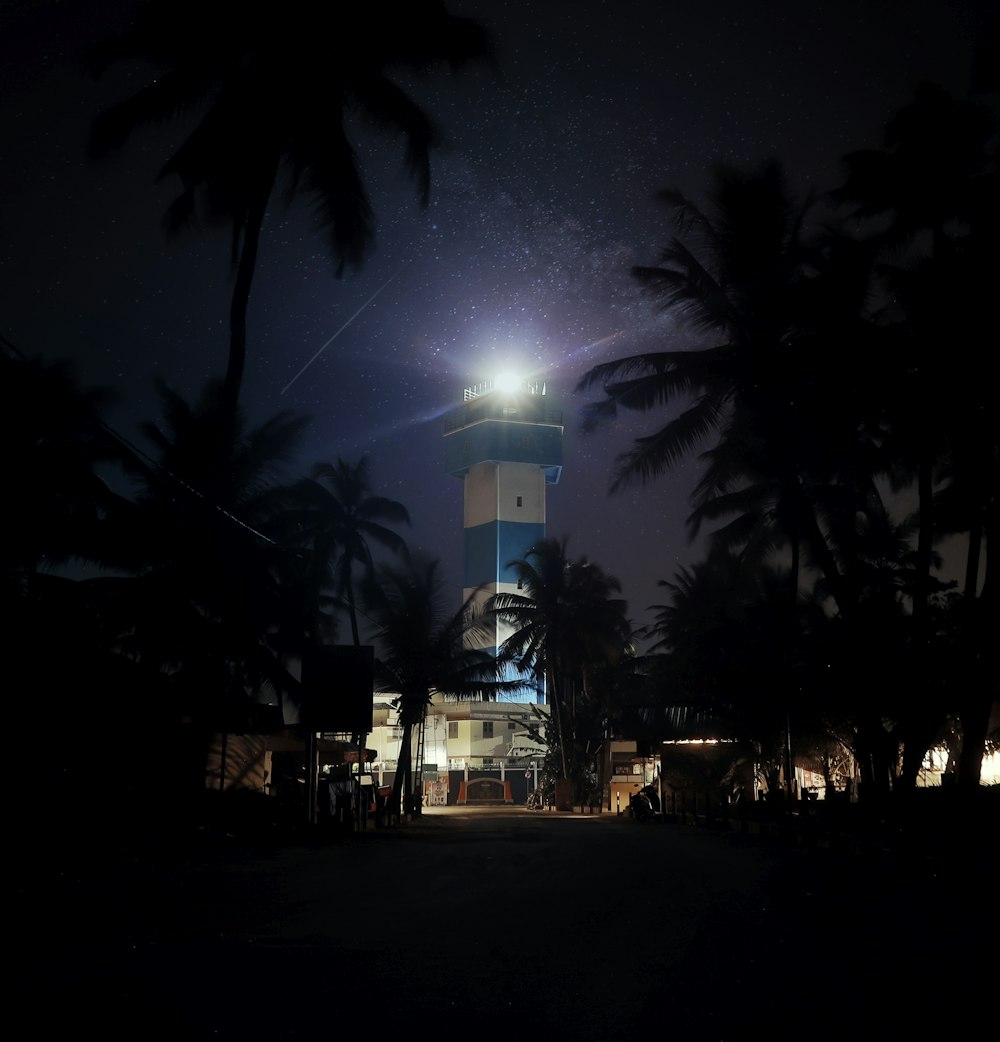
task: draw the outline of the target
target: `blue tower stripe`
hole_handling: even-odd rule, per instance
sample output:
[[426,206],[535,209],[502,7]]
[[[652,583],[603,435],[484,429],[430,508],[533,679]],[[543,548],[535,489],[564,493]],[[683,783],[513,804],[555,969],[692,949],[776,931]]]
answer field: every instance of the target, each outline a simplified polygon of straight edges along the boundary
[[476,463],[488,461],[522,462],[535,464],[544,469],[548,483],[557,483],[561,471],[562,457],[562,427],[503,421],[491,419],[450,434],[446,440],[447,470],[454,475],[463,475]]
[[531,547],[545,537],[545,524],[503,521],[490,522],[464,529],[465,588],[472,588],[483,583],[516,582],[516,572],[508,566],[511,561],[524,558]]

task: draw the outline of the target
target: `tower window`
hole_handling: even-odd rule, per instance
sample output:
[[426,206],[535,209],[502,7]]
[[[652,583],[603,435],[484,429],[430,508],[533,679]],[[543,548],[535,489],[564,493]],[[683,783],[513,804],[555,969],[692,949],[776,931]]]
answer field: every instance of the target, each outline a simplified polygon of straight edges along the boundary
[[453,721],[448,723],[448,739],[458,739],[458,721]]
[[520,494],[516,498],[516,506],[519,508],[523,506],[523,498]]
[[494,738],[494,725],[492,721],[483,721],[483,738]]

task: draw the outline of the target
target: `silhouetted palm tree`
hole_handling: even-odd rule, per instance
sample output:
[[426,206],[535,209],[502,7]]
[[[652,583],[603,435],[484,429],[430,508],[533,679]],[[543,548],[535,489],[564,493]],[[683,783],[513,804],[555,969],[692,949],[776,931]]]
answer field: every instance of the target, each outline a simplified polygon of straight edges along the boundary
[[[977,414],[976,383],[967,379],[978,358],[978,346],[966,356],[966,343],[975,343],[983,318],[982,289],[996,282],[981,269],[996,269],[993,251],[975,250],[973,261],[969,248],[995,239],[998,230],[996,116],[988,106],[969,99],[955,99],[941,87],[927,82],[919,84],[913,101],[898,111],[886,124],[883,149],[854,152],[844,158],[847,180],[830,195],[864,223],[864,232],[890,262],[883,270],[894,305],[885,311],[899,331],[899,362],[892,375],[899,381],[888,413],[898,457],[918,478],[921,524],[919,544],[922,578],[914,603],[914,615],[923,615],[930,590],[927,579],[933,537],[933,469],[962,412],[974,421]],[[938,364],[942,344],[951,342],[952,365],[943,368]]]
[[[416,179],[422,203],[429,193],[429,152],[439,137],[429,117],[392,76],[398,71],[425,72],[444,63],[454,68],[487,52],[487,37],[479,24],[450,15],[438,0],[401,0],[375,5],[351,4],[348,19],[342,6],[295,0],[280,3],[237,4],[229,0],[157,0],[142,5],[128,28],[93,54],[97,72],[116,62],[141,60],[155,69],[139,91],[101,115],[93,130],[93,149],[97,155],[123,144],[136,128],[198,113],[198,122],[162,168],[160,177],[178,176],[183,191],[167,212],[168,227],[179,228],[194,216],[199,199],[206,217],[230,225],[235,279],[230,312],[230,348],[223,400],[234,411],[245,367],[247,312],[262,226],[283,169],[287,195],[307,195],[321,225],[331,228],[331,248],[339,269],[361,263],[373,240],[374,216],[348,129],[354,113],[404,136],[407,167]],[[320,17],[326,10],[337,28],[332,33]]]
[[[120,793],[128,787],[135,759],[126,748],[112,770],[95,761],[90,752],[99,746],[116,746],[126,713],[141,714],[156,690],[149,677],[130,670],[115,653],[114,639],[97,589],[83,578],[113,564],[116,555],[102,533],[109,513],[114,511],[119,500],[105,481],[121,449],[104,425],[98,412],[108,396],[80,385],[70,364],[27,358],[0,336],[0,449],[4,478],[4,537],[0,545],[0,600],[6,652],[3,684],[9,693],[8,724],[12,732],[29,733],[43,720],[59,723],[48,728],[43,750],[35,743],[13,743],[7,763],[12,776],[29,780],[26,797],[12,804],[13,827],[35,828],[41,815],[90,786],[103,793],[78,835],[92,842],[97,830],[120,812]],[[96,695],[81,697],[82,682]],[[75,841],[63,833],[59,844]]]
[[571,560],[567,555],[567,541],[548,538],[532,547],[523,559],[511,562],[521,593],[501,592],[490,598],[486,609],[514,629],[501,646],[501,658],[514,662],[522,672],[531,672],[544,681],[559,746],[563,779],[573,778],[575,730],[575,697],[586,688],[587,670],[621,659],[630,646],[631,630],[626,614],[625,602],[612,596],[621,590],[619,581],[585,558]]
[[354,645],[361,643],[356,604],[356,567],[361,566],[366,577],[371,577],[374,565],[371,547],[375,543],[397,555],[406,556],[407,548],[402,537],[385,524],[410,524],[410,518],[404,504],[371,493],[368,457],[363,457],[353,465],[338,458],[335,464],[319,463],[313,468],[312,477],[298,482],[294,488],[295,499],[302,505],[298,513],[300,531],[312,549],[317,566],[327,572],[334,591],[346,603]]
[[366,609],[378,628],[374,638],[376,650],[376,679],[380,690],[399,693],[399,719],[403,730],[398,764],[393,784],[392,811],[398,816],[402,807],[413,807],[411,746],[413,729],[421,725],[427,705],[435,692],[463,699],[493,699],[504,692],[519,690],[523,685],[517,680],[502,680],[495,656],[479,648],[466,647],[464,637],[483,622],[474,610],[474,595],[456,612],[446,608],[447,591],[438,574],[439,561],[410,560],[405,566],[383,568],[367,589]]
[[713,546],[705,560],[679,569],[672,580],[659,583],[670,595],[669,603],[654,606],[654,622],[643,635],[658,638],[650,650],[669,704],[684,710],[689,735],[733,738],[754,744],[769,789],[775,792],[782,769],[790,792],[792,742],[802,735],[819,731],[820,709],[846,715],[846,706],[833,700],[822,676],[830,661],[824,657],[820,668],[817,644],[829,622],[817,598],[801,597],[793,617],[783,590],[784,577],[779,570],[744,559],[720,546]]
[[[963,531],[969,535],[965,587],[970,639],[966,659],[971,668],[961,683],[972,694],[962,715],[969,723],[968,756],[963,742],[962,783],[977,785],[985,730],[996,691],[996,661],[979,619],[996,614],[985,583],[977,605],[981,543],[991,524],[996,535],[996,501],[1000,492],[997,438],[991,389],[980,379],[982,330],[992,322],[991,297],[1000,275],[995,246],[1000,229],[1000,169],[996,150],[997,114],[979,101],[954,98],[943,88],[923,82],[911,102],[894,115],[886,126],[882,149],[852,153],[846,157],[847,179],[833,195],[862,223],[862,231],[883,253],[882,275],[889,302],[882,315],[893,362],[878,387],[885,404],[885,449],[893,461],[896,487],[916,486],[918,530],[915,581],[911,587],[914,656],[924,664],[915,673],[930,677],[935,642],[929,607],[934,590],[934,544],[943,532]],[[913,780],[922,754],[914,741],[904,777]],[[923,729],[928,742],[934,737],[935,719]],[[918,700],[928,704],[933,695],[928,691]]]
[[[804,241],[802,226],[808,207],[796,207],[788,197],[780,169],[773,163],[750,175],[724,169],[717,175],[711,216],[675,190],[660,194],[676,214],[681,234],[665,248],[659,266],[635,268],[636,277],[654,294],[659,305],[705,340],[705,346],[689,350],[669,350],[620,359],[596,366],[580,381],[579,390],[602,389],[606,399],[587,408],[591,426],[623,409],[643,411],[680,406],[680,411],[655,433],[638,439],[620,459],[612,490],[635,481],[650,482],[702,446],[705,468],[694,493],[693,526],[737,512],[743,520],[722,538],[755,542],[762,551],[789,542],[792,551],[791,596],[798,590],[800,547],[821,568],[841,611],[850,610],[840,571],[819,519],[819,490],[834,478],[832,432],[822,421],[830,412],[823,364],[830,361],[820,334],[830,315],[816,315],[815,266],[823,262],[823,254]],[[853,295],[863,292],[863,285],[850,285]]]
[[924,230],[930,233],[930,253],[939,254],[950,247],[954,234],[948,228],[968,228],[976,224],[989,200],[996,160],[991,151],[991,142],[996,130],[996,115],[987,105],[970,99],[956,99],[939,86],[925,81],[917,86],[914,100],[895,113],[885,125],[882,149],[854,151],[843,158],[848,173],[845,182],[830,195],[847,206],[854,217],[862,220],[878,242],[898,257],[913,245]]
[[[776,167],[748,177],[724,173],[717,186],[710,218],[677,193],[666,193],[667,201],[678,210],[683,238],[671,241],[660,266],[636,271],[665,307],[708,341],[701,351],[670,351],[607,363],[589,372],[581,387],[602,386],[608,397],[594,409],[597,419],[622,407],[643,409],[678,403],[682,411],[657,433],[641,440],[622,460],[616,481],[649,480],[704,443],[703,474],[694,492],[693,531],[706,522],[721,523],[712,540],[762,567],[775,560],[774,551],[787,548],[790,558],[785,609],[765,631],[776,643],[772,684],[788,707],[795,679],[792,662],[776,652],[800,640],[801,563],[817,566],[840,615],[847,620],[860,615],[860,601],[872,595],[873,536],[887,520],[875,477],[887,470],[885,397],[868,393],[861,372],[882,392],[894,375],[867,310],[874,251],[831,231],[806,239],[801,231],[806,211],[791,205]],[[850,682],[865,689],[874,704],[879,695],[859,672]]]
[[137,483],[135,502],[110,519],[121,563],[135,578],[108,581],[115,586],[121,650],[127,657],[159,668],[182,693],[188,714],[210,732],[245,726],[256,701],[297,695],[297,683],[286,667],[287,656],[301,652],[306,627],[308,591],[299,581],[295,552],[276,542],[274,522],[283,500],[275,495],[280,468],[297,441],[303,421],[284,413],[246,432],[237,413],[235,429],[219,383],[213,383],[193,405],[163,386],[164,417],[161,424],[147,423],[144,430],[157,451],[153,460],[137,453],[130,464]]
[[0,352],[0,410],[6,497],[5,537],[0,550],[4,596],[27,596],[38,575],[74,559],[95,560],[102,554],[97,540],[100,521],[114,498],[98,471],[99,465],[120,457],[119,446],[100,421],[99,408],[108,401],[106,393],[80,387],[69,363],[49,363],[21,358],[14,350]]

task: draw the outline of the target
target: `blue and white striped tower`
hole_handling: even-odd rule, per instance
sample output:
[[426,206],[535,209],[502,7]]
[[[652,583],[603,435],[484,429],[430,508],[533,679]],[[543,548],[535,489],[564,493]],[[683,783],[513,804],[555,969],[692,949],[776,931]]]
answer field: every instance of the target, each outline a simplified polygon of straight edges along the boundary
[[[481,602],[498,592],[517,592],[517,581],[509,562],[524,558],[532,546],[546,535],[546,486],[559,482],[562,460],[562,414],[547,393],[544,381],[488,381],[465,389],[463,404],[448,416],[445,430],[447,471],[464,482],[464,578],[465,598],[482,585]],[[480,643],[494,653],[507,634],[499,623],[491,636]],[[544,701],[542,694],[515,698],[520,701]]]

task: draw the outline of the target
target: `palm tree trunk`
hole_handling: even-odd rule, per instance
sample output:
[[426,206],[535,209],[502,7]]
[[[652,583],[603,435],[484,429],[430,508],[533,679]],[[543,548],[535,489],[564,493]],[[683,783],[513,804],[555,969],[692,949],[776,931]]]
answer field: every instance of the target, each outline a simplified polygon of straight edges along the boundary
[[564,733],[559,693],[556,686],[554,670],[549,669],[547,679],[552,691],[552,709],[555,720],[559,744],[562,770],[562,776],[565,780],[570,778],[566,748],[566,737]]
[[[978,574],[973,575],[971,582],[972,566],[968,565],[964,602],[965,614],[964,626],[968,642],[965,658],[968,664],[965,699],[961,715],[962,739],[957,781],[963,792],[975,792],[980,784],[982,763],[993,707],[1000,689],[995,635],[998,630],[998,620],[992,591],[994,584],[989,582],[990,562],[997,556],[987,553],[987,571],[980,596],[975,598]],[[998,542],[997,526],[986,523],[986,540],[987,550]],[[970,533],[969,558],[975,557],[977,573],[980,549],[981,535],[972,546]]]
[[353,586],[350,580],[350,572],[348,572],[348,577],[346,587],[346,593],[348,605],[348,609],[351,626],[353,642],[355,646],[360,646],[361,643],[357,618],[357,611],[353,589]]
[[789,598],[793,611],[797,610],[801,568],[801,542],[798,533],[794,532],[790,536],[790,540],[792,556],[790,570],[790,583]]
[[813,505],[803,493],[800,500],[799,518],[802,526],[801,531],[808,549],[818,562],[821,571],[829,586],[831,594],[841,617],[846,619],[851,616],[854,605],[848,594],[847,585],[828,542],[817,520]]
[[963,593],[963,599],[967,605],[972,603],[976,598],[978,591],[978,581],[983,533],[983,525],[981,517],[977,514],[970,528],[968,539],[968,544]]
[[916,644],[922,651],[926,645],[926,630],[933,548],[933,489],[932,464],[929,452],[925,452],[919,466],[918,479],[918,498],[920,517],[916,558],[916,572],[912,611]]
[[962,743],[957,774],[957,783],[963,792],[974,792],[979,788],[987,735],[994,702],[997,696],[997,686],[995,680],[992,684],[981,675],[982,670],[973,670],[972,681],[975,687],[966,698],[961,720],[962,724]]
[[404,782],[408,800],[410,788],[412,722],[403,723],[403,731],[396,771],[393,781],[392,792],[390,797],[389,812],[390,819],[401,820],[404,789]]
[[[798,600],[801,564],[801,545],[799,533],[795,531],[790,536],[792,556],[789,595],[787,610],[787,623],[786,642],[788,647],[797,647],[799,642],[798,625]],[[793,702],[794,680],[786,658],[785,667],[786,675],[782,680],[785,723],[785,740],[784,744],[786,785],[786,798],[791,801],[794,788],[794,757],[791,724],[791,715]]]
[[[247,318],[250,292],[257,260],[261,229],[276,177],[279,157],[276,153],[270,165],[266,170],[247,210],[242,227],[242,242],[240,246],[237,273],[230,306],[230,341],[228,362],[223,391],[223,402],[228,414],[234,418],[245,371],[247,343]],[[240,228],[233,233],[239,235]]]
[[899,789],[904,792],[914,789],[925,756],[945,716],[933,691],[928,689],[929,619],[929,602],[933,546],[933,478],[930,452],[925,451],[919,465],[918,478],[919,525],[911,619],[912,629],[913,664],[912,683],[917,695],[900,722],[903,741],[902,769],[898,779]]

